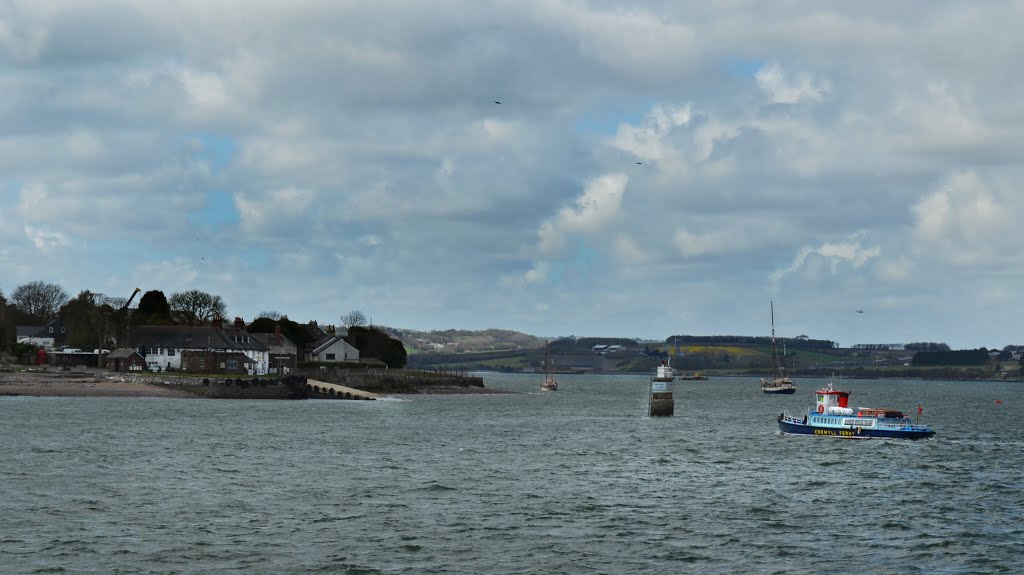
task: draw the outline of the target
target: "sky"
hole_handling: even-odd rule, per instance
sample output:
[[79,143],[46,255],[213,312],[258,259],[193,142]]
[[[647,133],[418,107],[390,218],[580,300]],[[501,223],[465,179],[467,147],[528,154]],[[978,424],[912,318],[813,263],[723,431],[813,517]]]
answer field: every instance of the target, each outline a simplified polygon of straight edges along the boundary
[[58,283],[72,296],[83,290],[127,298],[136,287],[170,294],[196,288],[223,297],[230,317],[275,311],[297,321],[337,324],[345,313],[359,309],[376,324],[413,330],[508,329],[539,336],[666,338],[674,334],[759,336],[770,334],[772,305],[776,335],[834,340],[840,345],[941,341],[956,349],[1024,344],[1024,225],[1024,75],[1024,2],[723,2],[537,0],[491,1],[184,0],[176,2],[10,0],[0,3],[0,290],[6,295],[30,280]]

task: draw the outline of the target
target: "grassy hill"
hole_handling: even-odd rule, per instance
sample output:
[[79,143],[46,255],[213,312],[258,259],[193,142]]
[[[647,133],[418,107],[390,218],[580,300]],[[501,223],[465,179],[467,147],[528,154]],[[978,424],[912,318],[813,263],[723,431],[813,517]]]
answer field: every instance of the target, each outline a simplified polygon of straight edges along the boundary
[[[390,329],[391,335],[401,340],[409,353],[409,367],[421,369],[526,372],[539,371],[543,360],[546,339],[508,330],[450,330],[426,332]],[[1016,362],[991,362],[984,366],[952,366],[925,368],[909,365],[914,352],[902,350],[824,349],[803,349],[787,346],[785,362],[790,374],[798,376],[826,376],[835,373],[850,377],[910,377],[959,379],[1001,377],[1020,378],[1020,365]],[[621,338],[582,338],[568,337],[547,342],[556,369],[563,372],[648,373],[675,348],[661,341],[647,342]],[[766,375],[770,367],[771,347],[762,343],[732,345],[701,344],[679,345],[680,355],[672,355],[672,365],[686,373],[697,371],[709,374]],[[609,350],[595,351],[597,345],[615,345]]]

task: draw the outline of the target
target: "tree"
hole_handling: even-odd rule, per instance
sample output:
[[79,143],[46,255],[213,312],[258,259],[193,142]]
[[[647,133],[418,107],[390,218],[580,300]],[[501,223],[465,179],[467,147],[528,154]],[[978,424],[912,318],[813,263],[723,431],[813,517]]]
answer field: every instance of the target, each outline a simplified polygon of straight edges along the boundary
[[175,322],[180,325],[197,326],[204,325],[216,318],[222,318],[227,315],[226,306],[222,298],[200,290],[191,290],[184,292],[172,294],[169,303],[171,314]]
[[130,318],[133,325],[171,325],[172,321],[169,304],[163,292],[158,290],[152,290],[145,292],[140,300],[137,308]]
[[105,346],[105,323],[100,302],[104,297],[100,294],[96,294],[87,290],[83,290],[75,297],[62,306],[60,314],[68,331],[66,341],[69,346],[87,349]]
[[342,325],[349,328],[354,327],[359,327],[367,325],[368,321],[366,314],[358,310],[354,310],[340,316],[340,321]]
[[391,368],[403,368],[407,364],[408,358],[407,353],[401,341],[390,337],[386,333],[375,327],[354,326],[349,328],[349,332],[345,340],[354,346],[360,352],[360,358],[375,358],[381,360]]
[[0,292],[0,352],[7,349],[8,335],[9,327],[8,329],[7,314],[7,301],[1,289]]
[[273,320],[277,320],[281,319],[282,315],[278,312],[274,310],[269,310],[267,311],[262,311],[257,315],[257,319],[262,318]]
[[266,317],[259,317],[248,325],[248,331],[252,333],[274,333],[275,326],[279,326],[283,335],[300,348],[309,343],[313,343],[314,339],[310,333],[301,325],[296,322],[289,320],[285,315],[276,320]]
[[14,306],[32,320],[40,323],[49,321],[68,300],[68,295],[59,285],[40,281],[34,281],[17,287],[11,295],[11,300]]

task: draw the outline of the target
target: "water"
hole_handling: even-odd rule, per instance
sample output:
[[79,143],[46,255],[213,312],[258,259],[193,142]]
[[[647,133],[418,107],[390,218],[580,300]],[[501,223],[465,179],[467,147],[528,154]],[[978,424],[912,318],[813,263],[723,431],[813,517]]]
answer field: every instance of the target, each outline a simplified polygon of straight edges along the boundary
[[778,435],[775,418],[781,411],[807,408],[818,381],[799,380],[795,396],[763,396],[753,379],[729,378],[676,382],[676,417],[646,418],[646,376],[560,376],[559,392],[540,393],[538,376],[484,374],[487,387],[527,392],[521,395],[467,396],[415,396],[403,401],[260,401],[111,398],[0,398],[0,573],[339,573],[343,574],[692,573],[1019,573],[1024,556],[1024,400],[1018,399],[1019,384],[988,382],[849,381],[852,404],[914,411],[919,403],[939,435],[931,441],[859,441]]

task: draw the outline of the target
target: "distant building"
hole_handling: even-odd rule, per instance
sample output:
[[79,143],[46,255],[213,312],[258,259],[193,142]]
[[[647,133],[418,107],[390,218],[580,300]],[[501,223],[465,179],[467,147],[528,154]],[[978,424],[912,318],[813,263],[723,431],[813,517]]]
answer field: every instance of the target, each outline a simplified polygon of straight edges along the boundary
[[146,368],[146,364],[145,360],[136,350],[128,348],[117,348],[107,355],[106,361],[106,365],[109,370],[117,372],[124,372],[141,371]]
[[252,333],[251,335],[268,347],[268,373],[286,373],[296,367],[298,358],[297,346],[281,333],[280,325],[275,325],[275,333]]
[[183,370],[195,371],[196,362],[183,364],[182,353],[186,351],[199,352],[216,352],[222,355],[205,355],[204,367],[198,371],[206,370],[211,365],[219,366],[221,357],[225,358],[225,369],[229,369],[226,354],[239,353],[247,357],[249,361],[236,361],[237,365],[242,365],[253,374],[266,374],[269,368],[268,359],[269,347],[244,329],[244,323],[237,319],[234,326],[225,328],[221,320],[214,320],[213,326],[142,326],[132,330],[131,347],[137,350],[145,359],[147,368],[153,370]]
[[16,342],[41,347],[50,350],[63,347],[65,343],[66,335],[66,329],[61,318],[57,317],[44,326],[16,326]]

